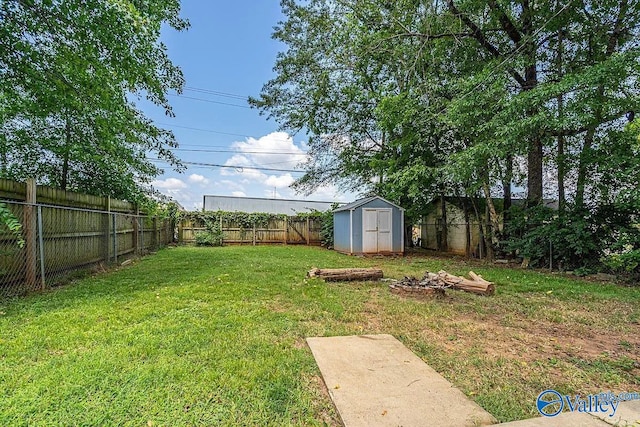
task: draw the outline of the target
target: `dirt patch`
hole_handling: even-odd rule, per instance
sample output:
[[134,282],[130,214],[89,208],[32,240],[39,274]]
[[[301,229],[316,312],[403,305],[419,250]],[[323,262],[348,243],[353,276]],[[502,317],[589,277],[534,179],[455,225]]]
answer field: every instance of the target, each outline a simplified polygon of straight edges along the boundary
[[308,346],[305,339],[303,338],[298,338],[294,341],[293,346],[296,349],[308,349]]
[[321,394],[323,398],[322,400],[332,402],[332,406],[328,408],[325,406],[319,407],[320,418],[325,425],[335,427],[343,426],[337,411],[334,406],[325,383],[321,376],[317,375],[313,375],[310,379],[310,382],[315,389]]
[[601,333],[597,331],[585,332],[585,328],[576,328],[568,325],[539,321],[521,321],[506,327],[500,316],[481,316],[462,314],[454,322],[436,331],[430,329],[423,331],[438,341],[448,351],[455,353],[474,347],[481,349],[489,356],[496,358],[515,358],[528,362],[556,357],[561,358],[579,358],[591,361],[604,356],[627,357],[640,363],[638,356],[640,352],[640,325],[630,324],[633,333],[623,333],[612,331]]
[[[626,320],[620,323],[601,313],[606,312],[615,319],[624,319],[616,310],[629,311],[622,307],[602,307],[592,304],[588,309],[578,304],[550,301],[543,306],[546,312],[525,310],[520,306],[489,300],[480,307],[451,295],[437,300],[415,302],[413,298],[407,299],[407,303],[385,310],[380,302],[381,296],[372,293],[369,300],[364,303],[362,312],[366,333],[389,333],[404,337],[408,345],[428,359],[434,367],[472,393],[486,387],[501,375],[500,386],[508,386],[510,382],[523,383],[522,389],[538,389],[540,383],[570,384],[583,392],[609,390],[636,390],[640,382],[640,323]],[[578,370],[583,372],[576,376]]]

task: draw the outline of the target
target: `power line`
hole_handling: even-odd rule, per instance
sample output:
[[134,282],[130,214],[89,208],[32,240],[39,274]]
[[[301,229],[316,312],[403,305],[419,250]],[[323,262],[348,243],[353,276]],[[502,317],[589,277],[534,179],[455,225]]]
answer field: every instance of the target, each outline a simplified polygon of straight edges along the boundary
[[205,129],[178,125],[166,123],[161,123],[157,122],[157,124],[163,126],[167,126],[185,129],[203,132],[225,135],[233,136],[237,136],[251,138],[251,136],[242,134],[232,133],[220,131]]
[[[178,128],[195,131],[224,135],[246,137],[244,138],[260,139],[253,136],[244,134],[233,133],[227,132],[208,129],[198,128],[178,125],[174,124],[166,123],[156,122],[156,124],[162,126],[166,126]],[[270,139],[273,141],[286,142],[290,142],[295,145],[293,142],[293,137],[287,139],[279,139],[281,138]],[[203,145],[188,145],[191,146],[215,147],[217,146]],[[227,147],[225,146],[218,146],[221,147]]]
[[206,99],[202,98],[192,97],[184,95],[174,94],[168,94],[168,95],[180,98],[194,100],[216,104],[230,106],[241,108],[251,109],[251,107],[247,106],[229,103],[211,100]]
[[201,149],[179,148],[171,148],[171,150],[176,151],[198,152],[219,153],[249,154],[255,154],[278,155],[305,155],[307,152],[289,152],[267,151],[251,151],[223,150]]
[[183,90],[201,93],[208,94],[216,96],[225,97],[233,99],[237,99],[246,101],[249,97],[247,96],[218,91],[207,89],[187,86]]
[[[305,170],[284,169],[270,168],[266,168],[255,166],[237,166],[217,164],[210,163],[181,161],[182,164],[212,168],[229,168],[234,169],[240,173],[243,173],[245,169],[250,169],[266,171],[286,172],[293,173],[305,173]],[[150,158],[147,160],[169,163],[165,160],[153,158]]]

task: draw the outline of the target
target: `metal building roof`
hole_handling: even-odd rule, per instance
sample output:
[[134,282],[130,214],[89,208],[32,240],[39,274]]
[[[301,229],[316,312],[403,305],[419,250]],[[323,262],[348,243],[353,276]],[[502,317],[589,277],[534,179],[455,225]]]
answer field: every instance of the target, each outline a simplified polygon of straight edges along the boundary
[[273,199],[249,197],[219,196],[208,195],[204,195],[203,206],[205,211],[234,211],[250,213],[260,212],[276,214],[280,214],[295,215],[299,213],[304,213],[316,210],[319,211],[326,211],[330,209],[334,202],[301,200],[279,199]]

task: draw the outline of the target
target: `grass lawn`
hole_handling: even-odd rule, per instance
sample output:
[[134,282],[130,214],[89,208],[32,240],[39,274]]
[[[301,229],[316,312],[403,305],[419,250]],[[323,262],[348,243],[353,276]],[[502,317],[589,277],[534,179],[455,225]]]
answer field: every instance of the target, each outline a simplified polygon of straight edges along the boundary
[[[214,248],[171,247],[117,271],[86,278],[48,293],[0,303],[0,425],[330,425],[340,424],[304,338],[311,336],[388,333],[397,337],[424,360],[502,422],[535,416],[535,397],[550,387],[564,393],[588,394],[602,391],[640,391],[640,289],[585,282],[558,275],[464,263],[460,260],[417,257],[365,259],[345,256],[318,248],[285,246],[237,247]],[[419,301],[391,295],[384,283],[363,282],[326,284],[319,280],[305,280],[305,272],[312,267],[345,267],[349,266],[381,266],[387,277],[422,276],[425,270],[465,274],[471,269],[497,283],[497,294],[490,298],[450,290],[444,299]]]

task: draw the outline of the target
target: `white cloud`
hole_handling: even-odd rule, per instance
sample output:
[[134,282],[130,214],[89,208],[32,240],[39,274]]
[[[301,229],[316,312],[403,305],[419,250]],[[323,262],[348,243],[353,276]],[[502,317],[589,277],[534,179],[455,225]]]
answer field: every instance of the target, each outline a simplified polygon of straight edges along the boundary
[[203,185],[207,185],[210,183],[209,179],[208,179],[202,175],[198,174],[191,174],[188,178],[189,181],[193,183]]
[[[268,169],[295,169],[306,160],[306,155],[302,148],[294,143],[293,138],[284,132],[275,132],[259,138],[248,138],[242,142],[233,142],[232,147],[240,152],[234,155],[225,162],[225,166],[233,166],[221,170],[221,175],[227,177],[236,177],[240,179],[239,183],[245,186],[260,184],[270,188],[264,192],[273,195],[272,187],[283,189],[290,186],[296,180],[289,171],[279,175],[274,174],[268,175]],[[245,192],[244,188],[233,190]]]
[[164,180],[155,180],[150,184],[155,188],[165,190],[174,191],[187,188],[189,186],[185,182],[179,179],[175,178],[168,178]]
[[246,197],[246,194],[242,191],[233,191],[231,194],[232,196],[237,197]]
[[192,210],[199,210],[202,206],[202,195],[191,190],[191,186],[186,183],[181,179],[173,177],[163,179],[150,182],[153,188],[170,197],[178,202],[187,209]]
[[294,181],[294,179],[290,173],[286,173],[286,174],[278,176],[272,175],[267,178],[264,183],[269,187],[284,188],[289,187]]
[[345,193],[339,190],[336,186],[331,184],[318,187],[309,197],[318,200],[349,202],[355,200],[354,194],[350,193]]
[[252,165],[278,169],[294,169],[301,163],[305,161],[307,157],[303,149],[295,144],[292,137],[285,132],[275,132],[257,139],[249,138],[243,142],[233,142],[232,147],[243,153],[243,157],[251,161]]

